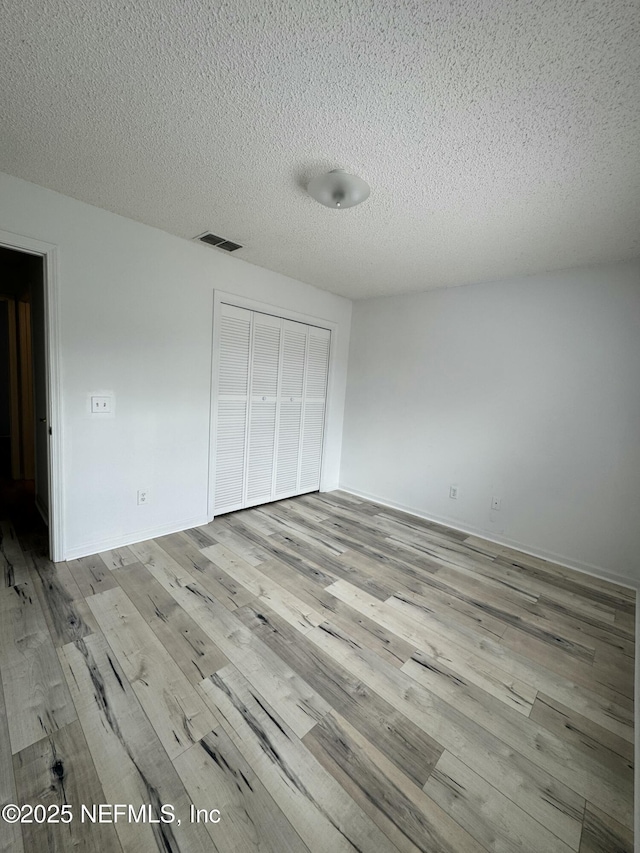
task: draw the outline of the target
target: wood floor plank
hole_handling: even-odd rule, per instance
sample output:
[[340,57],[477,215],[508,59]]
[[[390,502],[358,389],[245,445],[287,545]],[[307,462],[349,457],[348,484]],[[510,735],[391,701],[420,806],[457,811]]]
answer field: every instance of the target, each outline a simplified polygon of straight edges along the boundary
[[[352,565],[345,555],[353,553],[349,542],[340,553],[327,557],[315,549],[306,549],[305,544],[298,536],[293,533],[287,534],[275,534],[271,537],[273,542],[283,547],[293,554],[302,554],[305,562],[312,563],[329,571],[338,579],[342,578],[365,590],[383,601],[396,587],[396,583],[390,573],[380,572],[374,577],[361,571],[360,567]],[[390,558],[386,558],[385,568],[395,569],[396,565]]]
[[633,636],[635,631],[635,606],[624,612],[617,610],[615,616],[615,621],[616,625],[624,629],[631,636]]
[[[335,546],[339,546],[348,551],[355,551],[377,562],[402,572],[406,570],[411,574],[415,568],[425,572],[433,572],[437,570],[437,563],[430,559],[413,554],[411,566],[407,562],[405,549],[386,539],[380,537],[375,524],[365,522],[362,517],[351,516],[346,520],[341,512],[341,516],[334,516],[319,524],[307,520],[307,528],[322,538],[326,538]],[[295,547],[299,547],[294,536],[282,537],[276,534],[273,539],[289,539]],[[344,576],[336,571],[339,577]]]
[[451,636],[445,636],[438,631],[439,623],[435,627],[424,620],[417,622],[424,612],[414,613],[416,607],[408,607],[409,613],[399,612],[341,580],[326,589],[332,594],[395,633],[400,637],[425,652],[436,661],[441,661],[461,675],[522,714],[528,715],[537,690],[529,684],[514,677],[480,656],[472,653],[466,648],[451,641]]
[[307,639],[317,645],[449,751],[467,764],[486,781],[507,796],[571,847],[578,848],[585,799],[540,768],[451,705],[441,700],[401,671],[385,663],[366,649],[357,648],[335,628],[329,630],[323,625],[306,634]]
[[377,748],[393,762],[420,787],[429,776],[442,751],[442,747],[415,725],[315,645],[298,636],[278,615],[263,606],[248,605],[237,612],[237,616],[268,646],[295,671],[302,675],[323,699],[369,739],[375,741]]
[[[616,694],[632,702],[634,698],[634,675],[626,669],[619,668],[614,665],[608,665],[595,662],[591,667],[594,690],[613,696]],[[623,701],[620,697],[616,699],[619,704]]]
[[[423,569],[426,573],[436,575],[438,579],[446,581],[449,585],[461,587],[471,594],[477,595],[481,598],[492,596],[496,599],[518,605],[524,602],[535,603],[539,596],[502,577],[491,578],[488,574],[478,574],[477,567],[481,562],[471,555],[461,556],[457,551],[453,552],[438,546],[409,543],[397,537],[387,536],[383,541],[388,549],[392,549],[395,555],[399,570],[403,572],[403,567],[407,567],[410,574],[416,569]],[[358,551],[362,550],[356,539],[355,548]]]
[[188,853],[208,853],[211,847],[209,836],[202,826],[189,822],[189,809],[191,800],[116,657],[102,634],[98,633],[62,647],[58,653],[104,793],[105,802],[131,804],[136,810],[145,805],[150,805],[156,818],[160,816],[161,804],[173,804],[179,823],[151,823],[126,820],[118,821],[116,829],[124,851]]
[[0,584],[5,587],[12,587],[28,581],[28,569],[24,554],[21,547],[13,525],[8,519],[0,519]]
[[614,643],[603,642],[598,639],[594,638],[593,643],[595,650],[594,664],[613,667],[628,674],[635,670],[635,637],[625,643],[624,648],[621,644],[617,649]]
[[92,555],[68,562],[68,567],[83,595],[88,597],[117,587],[117,583],[99,555]]
[[523,717],[450,671],[433,663],[418,653],[401,670],[460,712],[511,747],[586,799],[596,800],[602,807],[626,825],[631,827],[633,819],[633,770],[620,762],[604,763],[598,760],[601,756],[588,753],[568,740],[561,738],[532,719]]
[[[424,605],[433,600],[432,588],[438,589],[449,603],[458,602],[467,608],[466,614],[478,623],[475,628],[486,626],[490,632],[501,637],[508,627],[515,627],[566,655],[582,660],[587,663],[592,663],[599,640],[559,621],[556,614],[545,609],[544,601],[515,603],[502,594],[496,595],[480,588],[477,582],[460,581],[460,576],[454,577],[455,571],[438,571],[432,578],[424,580],[423,589],[415,590],[420,595],[404,594],[395,597],[416,600]],[[610,636],[610,641],[617,642],[617,637]],[[463,628],[466,622],[460,621]]]
[[81,821],[81,804],[90,807],[106,802],[105,795],[96,773],[80,724],[77,720],[27,747],[14,755],[13,761],[19,804],[53,806],[72,805],[73,819],[67,823],[26,823],[22,826],[26,850],[53,853],[68,853],[72,850],[98,850],[102,853],[123,853],[113,824]]
[[586,601],[591,601],[613,609],[629,613],[634,609],[635,596],[633,590],[588,575],[584,575],[549,562],[513,550],[510,554],[503,553],[497,556],[495,561],[496,565],[505,565],[520,569],[530,577],[562,590],[572,592]]
[[[481,598],[486,597],[483,588],[488,584],[493,586],[495,592],[496,616],[501,611],[511,616],[506,620],[513,624],[513,616],[541,627],[546,626],[549,632],[589,646],[593,637],[618,648],[624,648],[626,654],[633,654],[628,635],[614,623],[606,622],[587,613],[576,613],[574,609],[550,600],[540,593],[535,599],[524,590],[519,579],[507,576],[502,566],[488,568],[480,559],[469,565],[460,562],[457,558],[451,560],[443,558],[443,564],[438,570],[438,575],[452,585],[465,589]],[[425,552],[425,548],[417,545],[404,545],[406,549],[419,555]],[[432,549],[427,548],[426,552],[432,554]],[[522,629],[528,630],[523,624]]]
[[328,513],[323,509],[319,510],[304,504],[297,498],[292,498],[278,502],[279,506],[287,510],[294,509],[301,515],[313,521],[320,522],[324,521],[328,517]]
[[153,577],[141,563],[137,562],[114,570],[115,577],[147,624],[154,632],[181,670],[194,685],[198,685],[201,680],[224,666],[229,662],[226,657],[186,612],[179,606],[175,600]]
[[0,665],[12,752],[16,753],[75,720],[76,714],[53,645],[41,607],[31,583],[24,583],[7,590],[0,598]]
[[244,509],[233,513],[229,520],[237,521],[249,527],[254,530],[260,535],[268,539],[275,533],[280,532],[280,526],[272,521],[267,514],[260,514],[254,506],[254,508]]
[[189,539],[196,548],[200,549],[205,548],[211,545],[216,544],[216,540],[206,532],[204,528],[191,528],[182,532]]
[[[424,541],[419,537],[431,535],[431,530],[416,530],[415,526],[403,523],[398,525],[401,535],[394,536],[398,531],[396,527],[385,530],[385,526],[396,524],[380,513],[364,518],[358,508],[337,508],[323,526],[329,529],[334,536],[340,534],[349,540],[355,550],[373,556],[377,554],[380,559],[384,554],[392,559],[397,568],[408,562],[406,558],[408,552],[412,554],[411,564],[428,572],[437,571],[443,560],[443,555],[448,559],[450,551],[458,559],[469,565],[473,564],[473,555],[460,548],[448,538],[438,551],[429,540]],[[424,545],[422,556],[412,545],[411,539],[416,533],[416,545]]]
[[[595,663],[589,664],[565,653],[560,649],[554,654],[550,654],[548,644],[531,635],[510,626],[499,641],[502,646],[526,658],[533,663],[550,670],[568,682],[580,685],[590,691],[596,693],[603,699],[627,708],[630,713],[633,692],[630,688],[633,684],[633,674],[622,676],[618,670],[607,666],[602,671]],[[626,656],[618,655],[620,659]]]
[[[561,640],[567,650],[571,652],[571,642],[589,649],[589,658],[593,658],[593,640],[598,639],[618,649],[624,649],[626,654],[633,654],[628,635],[613,623],[603,621],[586,613],[579,614],[564,605],[551,601],[540,594],[536,596],[524,590],[519,580],[508,578],[498,566],[490,571],[477,559],[475,565],[467,566],[455,561],[447,561],[438,569],[437,576],[448,584],[485,602],[485,609],[496,617],[544,639],[543,630],[548,635],[547,640],[552,646]],[[420,555],[424,549],[415,545],[406,547]],[[584,650],[577,650],[584,658]],[[492,589],[489,595],[488,586]]]
[[212,562],[190,543],[189,539],[179,534],[173,534],[156,540],[131,546],[132,551],[145,566],[159,565],[176,574],[177,577],[196,579],[210,594],[214,596],[230,610],[244,605],[254,597],[245,588]]
[[538,693],[529,718],[582,749],[602,763],[610,765],[617,771],[623,772],[632,770],[634,758],[634,745],[625,740],[542,693]]
[[614,623],[615,608],[613,600],[608,596],[593,594],[587,597],[582,590],[577,590],[570,584],[559,579],[555,583],[551,575],[512,563],[472,559],[469,564],[469,552],[464,543],[452,542],[446,534],[433,531],[415,533],[407,532],[406,527],[390,520],[384,523],[394,532],[393,538],[415,546],[436,547],[441,557],[443,550],[448,555],[457,554],[464,560],[458,565],[470,568],[480,577],[501,583],[508,581],[512,586],[537,597],[544,596],[552,602],[568,607],[575,613],[587,615],[604,623]]
[[[421,620],[424,630],[430,630],[453,649],[462,646],[472,657],[467,658],[467,666],[477,666],[480,673],[488,665],[498,672],[503,671],[513,679],[523,680],[525,684],[540,689],[601,725],[610,729],[628,740],[633,742],[633,709],[624,701],[617,702],[602,698],[598,693],[570,682],[542,666],[533,663],[525,656],[511,652],[507,653],[500,641],[494,641],[487,637],[478,639],[473,633],[464,632],[459,628],[453,629],[434,614],[430,616],[428,626],[423,615],[410,613],[405,619]],[[402,635],[405,631],[402,620],[395,620],[391,624],[385,610],[380,610],[381,605],[370,596],[342,581],[338,581],[327,589],[333,594],[370,616],[373,608],[377,608],[388,627],[393,624]],[[402,602],[391,599],[386,603],[390,609],[399,609]]]
[[528,853],[568,853],[576,848],[571,847],[552,834],[548,829],[530,816],[494,787],[489,785],[461,761],[445,751],[431,776],[424,786],[424,791],[463,827],[487,850],[497,853],[511,853],[515,850],[522,850]]
[[325,492],[319,492],[308,493],[295,499],[297,503],[308,504],[312,506],[318,505],[322,508],[327,506],[357,507],[363,514],[370,511],[375,513],[379,512],[380,508],[377,504],[373,504],[366,499],[344,490],[338,489],[329,493]]
[[223,516],[198,529],[210,535],[214,541],[205,545],[220,543],[225,545],[249,563],[255,566],[271,558],[270,553],[232,529],[225,520],[227,516]]
[[268,564],[262,564],[260,568],[253,567],[224,546],[219,544],[203,550],[202,552],[248,590],[253,595],[269,606],[299,631],[304,633],[324,621],[324,615],[303,601],[273,579],[268,570]]
[[135,557],[128,547],[125,546],[103,552],[98,555],[103,561],[108,569],[117,569],[131,564],[137,561]]
[[270,554],[270,559],[276,559],[288,565],[306,575],[319,571],[334,578],[343,578],[348,579],[358,586],[362,586],[371,594],[383,600],[392,593],[393,587],[383,581],[374,581],[361,575],[335,558],[317,554],[304,543],[299,542],[292,536],[283,537],[278,535],[271,537],[262,537],[256,531],[240,521],[230,519],[229,524],[247,539],[257,544]]
[[633,835],[629,829],[622,826],[605,813],[591,804],[587,802],[581,844],[579,853],[633,853]]
[[88,602],[100,628],[132,686],[170,758],[175,757],[217,726],[218,722],[203,702],[199,694],[169,654],[122,589],[118,587],[88,598]]
[[38,552],[28,552],[28,562],[30,569],[30,580],[36,593],[55,646],[61,646],[77,638],[86,636],[96,630],[97,625],[85,600],[66,563],[54,563]]
[[326,702],[301,678],[285,664],[229,611],[193,579],[183,580],[178,579],[159,563],[148,564],[148,570],[212,640],[215,644],[239,670],[278,710],[299,737],[307,731],[330,710]]
[[261,570],[270,576],[313,608],[319,610],[325,619],[330,619],[347,632],[359,643],[370,648],[384,659],[399,667],[410,658],[415,650],[414,646],[406,642],[373,620],[360,613],[325,591],[323,586],[298,573],[290,567],[277,560],[272,560],[261,565]]
[[497,565],[515,566],[529,573],[534,572],[544,575],[546,582],[572,590],[589,598],[598,599],[601,595],[608,596],[615,608],[619,601],[635,602],[635,590],[596,576],[579,572],[541,558],[473,536],[464,538],[464,544],[483,554],[490,555]]
[[220,727],[206,736],[198,743],[175,759],[174,763],[195,807],[208,811],[215,807],[220,813],[219,823],[206,825],[218,851],[237,851],[241,853],[308,853],[309,850],[224,730]]
[[331,776],[311,755],[295,734],[234,667],[230,666],[204,681],[202,686],[222,720],[226,732],[311,851],[339,853],[397,853],[396,848]]
[[420,607],[441,612],[451,621],[471,628],[481,633],[486,633],[495,637],[501,637],[508,626],[505,621],[486,612],[484,602],[480,602],[475,598],[468,596],[441,582],[437,573],[431,574],[420,572],[418,577],[411,576],[409,572],[390,571],[388,567],[377,563],[363,555],[347,551],[343,556],[343,560],[351,565],[357,565],[362,571],[375,577],[382,571],[388,577],[392,576],[395,584],[394,595],[417,603]]
[[546,573],[552,580],[562,578],[569,580],[575,586],[582,586],[587,590],[599,591],[612,596],[616,599],[626,599],[631,602],[635,602],[635,590],[590,574],[583,574],[563,566],[538,557],[533,556],[506,546],[495,543],[473,536],[469,536],[464,538],[464,543],[475,548],[481,548],[483,553],[491,554],[496,558],[500,558],[511,563],[518,563],[526,568],[535,568]]
[[482,598],[491,596],[500,601],[518,606],[526,602],[533,603],[537,602],[540,596],[538,592],[527,588],[526,584],[519,583],[519,578],[508,578],[500,572],[492,572],[486,562],[473,555],[463,554],[456,550],[436,544],[415,541],[411,543],[401,540],[399,533],[388,537],[390,541],[403,551],[404,559],[409,563],[417,559],[429,559],[435,564],[434,572],[451,583],[463,584],[462,577],[466,580],[465,587]]
[[[541,597],[536,603],[524,603],[515,608],[501,603],[497,606],[490,604],[492,611],[509,625],[546,642],[550,645],[562,649],[565,653],[592,660],[594,650],[601,646],[606,646],[616,654],[620,652],[628,656],[633,656],[635,652],[632,639],[614,625],[604,625],[586,616],[579,618],[560,606],[550,608],[548,601]],[[584,649],[588,649],[588,655],[584,654]]]
[[567,629],[583,634],[584,642],[588,644],[592,638],[599,640],[613,646],[619,645],[620,648],[624,648],[627,655],[634,655],[633,636],[627,628],[621,627],[615,623],[604,623],[600,620],[587,614],[577,613],[568,606],[556,603],[541,595],[538,602],[537,610],[541,612],[551,621],[556,620],[565,633]]
[[[390,761],[340,715],[333,711],[303,738],[303,742],[315,757],[372,820],[376,823],[398,850],[408,853],[419,851],[426,853],[481,853],[484,849],[445,811],[402,773],[395,764]],[[569,848],[564,845],[563,853],[568,853]]]
[[333,557],[338,556],[344,552],[345,547],[332,541],[325,535],[309,531],[306,526],[309,520],[315,521],[315,519],[306,515],[306,521],[300,521],[299,516],[295,511],[278,503],[260,507],[253,511],[260,519],[265,521],[271,526],[273,534],[279,534],[285,536],[292,534],[298,537],[309,546],[321,553],[326,552]]
[[[126,853],[224,853],[228,850],[369,853],[483,851],[498,853],[608,853],[632,849],[634,733],[635,591],[346,493],[310,493],[222,516],[200,527],[57,565],[46,560],[47,534],[34,513],[15,512],[15,526],[1,517],[0,578],[0,799],[20,802],[13,762],[26,758],[46,788],[45,752],[75,732],[74,780],[83,777],[105,802],[172,803],[182,824],[117,823],[112,842]],[[32,835],[21,849],[22,833],[0,832],[0,850],[95,849],[94,836],[79,828],[75,839]],[[221,807],[221,824],[190,824],[191,801],[205,809]]]
[[313,493],[299,497],[296,502],[325,509],[332,514],[341,509],[356,510],[365,517],[370,516],[377,516],[384,512],[395,518],[405,519],[428,529],[434,526],[435,523],[408,513],[375,503],[367,499],[361,498],[356,506],[351,499],[353,495],[346,492],[333,491],[329,493]]
[[[17,804],[17,794],[12,762],[12,755],[2,681],[0,679],[0,811],[6,804]],[[0,853],[23,853],[23,839],[20,824],[14,824],[3,821],[2,830],[0,834]]]

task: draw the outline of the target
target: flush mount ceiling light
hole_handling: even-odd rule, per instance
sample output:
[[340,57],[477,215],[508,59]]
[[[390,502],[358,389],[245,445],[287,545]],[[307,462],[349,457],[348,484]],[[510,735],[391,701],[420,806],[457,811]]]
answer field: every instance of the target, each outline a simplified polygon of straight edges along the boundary
[[316,177],[311,180],[307,188],[309,193],[315,200],[328,207],[341,209],[351,207],[359,204],[367,199],[370,193],[370,187],[364,180],[341,169],[335,169],[327,173]]

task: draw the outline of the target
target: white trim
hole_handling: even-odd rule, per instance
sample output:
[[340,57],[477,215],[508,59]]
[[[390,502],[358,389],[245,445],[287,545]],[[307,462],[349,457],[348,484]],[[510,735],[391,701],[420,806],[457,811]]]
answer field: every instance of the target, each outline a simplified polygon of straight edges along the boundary
[[132,534],[126,534],[122,536],[99,540],[69,549],[65,555],[65,560],[71,560],[86,556],[94,555],[105,551],[119,548],[189,529],[206,525],[207,521],[206,517],[198,516],[154,528],[138,531]]
[[0,230],[0,246],[43,257],[44,300],[45,304],[45,338],[47,401],[48,406],[47,425],[52,428],[52,434],[49,438],[49,511],[48,516],[50,557],[57,562],[65,559],[63,514],[64,500],[63,477],[63,432],[60,345],[60,327],[58,281],[58,251],[55,245],[26,236]]
[[9,375],[10,443],[10,451],[11,477],[15,480],[20,479],[22,471],[22,465],[20,455],[20,448],[22,439],[21,432],[20,379],[18,365],[18,352],[17,345],[18,331],[16,325],[16,300],[12,297],[0,295],[0,299],[7,304],[7,324]]
[[210,414],[209,435],[209,451],[207,501],[207,514],[210,521],[214,519],[214,495],[215,473],[214,430],[217,417],[217,366],[219,355],[219,340],[220,304],[227,304],[329,330],[330,334],[329,363],[325,404],[325,410],[323,434],[322,459],[319,490],[328,491],[336,488],[336,484],[327,479],[325,463],[329,430],[327,429],[332,413],[335,383],[337,344],[339,332],[339,324],[331,320],[294,311],[279,305],[264,302],[216,289],[213,292],[213,306]]
[[484,529],[471,525],[461,526],[458,520],[432,514],[427,514],[422,510],[402,504],[393,502],[371,494],[340,484],[339,489],[353,495],[388,507],[406,512],[419,518],[439,524],[460,532],[476,536],[490,542],[509,547],[531,556],[558,564],[563,567],[578,571],[637,591],[640,590],[640,579],[635,581],[625,576],[619,575],[588,563],[571,559],[559,554],[541,549],[535,549],[507,537],[489,536]]

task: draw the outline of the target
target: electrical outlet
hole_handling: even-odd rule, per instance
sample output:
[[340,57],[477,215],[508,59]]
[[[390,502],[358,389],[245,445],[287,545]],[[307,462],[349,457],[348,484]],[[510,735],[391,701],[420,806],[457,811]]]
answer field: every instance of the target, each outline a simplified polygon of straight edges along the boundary
[[458,495],[458,486],[456,485],[451,485],[450,488],[450,494],[449,492],[450,499],[457,499]]
[[491,500],[491,509],[495,511],[499,511],[501,507],[501,499],[498,497],[494,496]]
[[149,503],[149,489],[140,489],[137,493],[137,505],[145,505]]

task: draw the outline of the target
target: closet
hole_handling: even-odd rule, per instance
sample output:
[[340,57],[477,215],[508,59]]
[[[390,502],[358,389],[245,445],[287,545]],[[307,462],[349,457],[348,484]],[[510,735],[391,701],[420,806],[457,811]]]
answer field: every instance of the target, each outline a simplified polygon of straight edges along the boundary
[[217,389],[214,407],[215,441],[214,515],[319,489],[320,481],[330,346],[330,330],[222,303],[220,307]]

